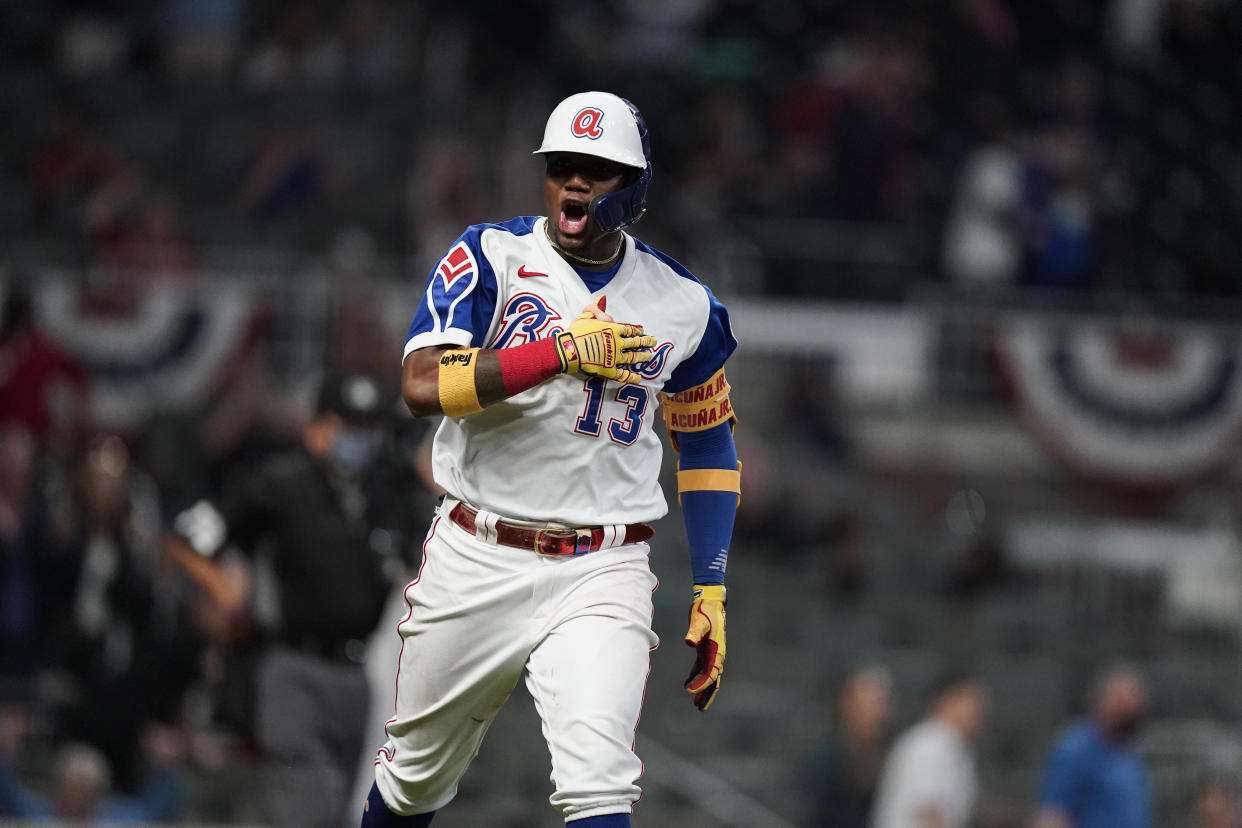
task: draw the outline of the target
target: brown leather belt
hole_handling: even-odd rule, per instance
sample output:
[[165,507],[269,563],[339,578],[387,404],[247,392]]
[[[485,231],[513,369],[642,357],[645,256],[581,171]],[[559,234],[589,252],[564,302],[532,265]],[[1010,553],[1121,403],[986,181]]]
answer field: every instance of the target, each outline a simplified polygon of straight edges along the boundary
[[[576,555],[599,550],[607,533],[604,527],[586,527],[574,529],[534,528],[498,521],[495,527],[497,544],[534,551],[541,555],[556,556]],[[477,512],[459,502],[450,510],[449,517],[457,525],[473,535],[477,535],[476,518]],[[654,535],[654,528],[647,524],[637,523],[625,525],[624,543],[635,543],[647,540]]]

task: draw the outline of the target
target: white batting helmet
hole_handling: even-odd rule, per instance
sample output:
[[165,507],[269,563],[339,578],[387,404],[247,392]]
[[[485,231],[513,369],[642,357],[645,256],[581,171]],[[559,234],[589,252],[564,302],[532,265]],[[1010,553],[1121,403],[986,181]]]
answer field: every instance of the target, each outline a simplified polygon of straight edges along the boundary
[[611,93],[593,91],[574,94],[560,102],[548,118],[542,144],[534,153],[570,152],[603,158],[641,171],[639,177],[617,192],[593,199],[591,206],[592,215],[605,231],[611,232],[635,222],[645,213],[645,195],[651,175],[650,147],[646,124],[637,108],[627,100]]

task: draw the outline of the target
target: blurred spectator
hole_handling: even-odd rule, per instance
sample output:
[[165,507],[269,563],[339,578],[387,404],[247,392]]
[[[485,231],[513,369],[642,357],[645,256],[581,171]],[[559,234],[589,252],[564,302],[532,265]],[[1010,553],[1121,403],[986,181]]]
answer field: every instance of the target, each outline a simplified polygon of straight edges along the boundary
[[958,176],[949,217],[943,234],[943,267],[951,282],[961,287],[976,290],[1001,290],[1016,288],[1020,281],[1023,250],[1020,222],[1023,163],[1016,136],[1008,122],[1006,107],[999,99],[979,100],[979,120],[986,122],[986,138],[970,152]]
[[62,16],[56,46],[57,67],[64,76],[76,80],[92,79],[126,69],[135,41],[132,19],[125,13],[125,4],[116,0],[61,0],[57,5]]
[[[676,200],[675,216],[690,238],[701,236],[739,209],[759,207],[756,191],[763,190],[767,177],[762,174],[761,154],[764,143],[761,114],[744,89],[722,85],[705,91],[690,121],[691,129],[680,147],[674,168],[680,170],[680,180],[669,196]],[[791,95],[790,107],[801,102]]]
[[242,70],[243,79],[252,88],[265,90],[328,86],[338,83],[342,74],[343,54],[340,40],[323,24],[317,4],[296,0],[281,4],[271,29],[265,33],[244,58]]
[[935,74],[928,91],[929,117],[926,126],[941,157],[925,159],[933,164],[940,160],[955,168],[984,145],[997,139],[994,120],[1000,105],[1016,105],[1023,100],[1021,87],[1023,67],[1020,52],[1021,33],[1009,4],[1003,0],[953,0],[942,18],[924,21],[925,35],[929,41]]
[[979,787],[973,746],[985,722],[989,704],[988,692],[981,680],[970,675],[955,675],[943,680],[936,691],[929,714],[897,739],[884,765],[875,802],[871,824],[873,828],[966,828],[972,824]]
[[0,705],[6,704],[6,696],[18,698],[32,694],[31,682],[42,651],[43,618],[40,605],[39,560],[46,535],[42,512],[37,505],[38,493],[35,476],[37,450],[34,438],[26,428],[16,423],[0,424]]
[[232,471],[237,471],[248,463],[260,461],[273,451],[299,442],[305,416],[281,387],[261,349],[250,349],[233,363],[223,385],[203,415],[201,426],[201,456],[206,465],[205,470],[210,481],[217,485]]
[[776,139],[772,172],[775,178],[763,194],[772,213],[871,221],[910,220],[916,201],[914,117],[922,90],[923,57],[918,44],[875,20],[857,29],[844,33],[818,59],[818,69],[780,100],[776,108]]
[[1004,541],[1003,533],[996,528],[988,527],[976,532],[967,545],[961,557],[951,568],[946,586],[947,596],[954,606],[972,603],[991,591],[1003,588],[1013,583],[1015,576]]
[[415,260],[429,267],[456,239],[462,227],[488,220],[479,170],[469,144],[450,134],[432,132],[423,138],[415,153],[408,186],[409,227],[413,242]]
[[186,234],[182,221],[179,200],[170,192],[158,192],[147,195],[136,195],[126,204],[96,204],[89,217],[88,231],[103,265],[105,286],[96,286],[96,293],[107,292],[113,305],[119,307],[131,304],[147,294],[153,283],[184,281],[196,271],[199,259],[198,251]]
[[717,4],[716,0],[624,0],[617,5],[619,28],[624,46],[620,56],[623,64],[637,64],[648,70],[684,69],[694,61],[699,42],[701,24]]
[[121,150],[99,136],[89,123],[81,105],[71,96],[63,96],[55,103],[49,116],[45,133],[41,138],[30,165],[29,174],[33,219],[39,229],[56,232],[76,231],[80,228],[84,203],[91,192],[127,170],[129,162]]
[[848,465],[852,461],[853,443],[847,411],[848,407],[842,391],[842,368],[838,359],[833,355],[800,355],[790,358],[783,390],[783,413],[793,435],[800,438],[800,444],[815,457],[834,466]]
[[1028,159],[1024,173],[1023,202],[1022,206],[1025,249],[1024,281],[1027,286],[1037,289],[1089,289],[1099,254],[1094,203],[1087,177],[1095,160],[1091,155],[1088,135],[1078,125],[1056,124],[1033,135],[1033,153]]
[[243,20],[244,3],[240,0],[162,0],[160,12],[161,35],[163,39],[165,70],[174,81],[218,81],[223,79],[231,68],[238,48]]
[[845,511],[825,521],[816,536],[822,537],[826,546],[825,553],[827,559],[826,588],[835,605],[856,606],[865,596],[868,586],[867,560],[861,516],[851,511]]
[[343,228],[332,240],[325,264],[324,282],[325,300],[329,317],[325,338],[329,373],[339,375],[362,374],[374,377],[391,377],[394,396],[399,372],[391,371],[392,354],[401,350],[401,335],[384,318],[384,297],[368,277],[373,271],[378,256],[373,234],[358,226]]
[[833,728],[826,743],[811,764],[808,776],[808,788],[811,805],[807,823],[822,828],[867,828],[883,762],[889,746],[894,704],[892,680],[889,670],[877,665],[868,665],[848,674],[834,699]]
[[1191,828],[1242,828],[1242,809],[1232,788],[1221,780],[1210,780],[1202,785],[1196,790],[1191,806]]
[[340,32],[342,51],[342,77],[348,87],[371,90],[390,88],[405,77],[410,69],[413,36],[411,15],[412,11],[403,4],[390,4],[382,8],[375,0],[347,0],[341,12],[338,27]]
[[272,128],[263,134],[248,161],[241,183],[241,198],[244,205],[260,219],[274,219],[293,209],[317,202],[331,186],[332,170],[308,134],[289,128]]
[[1147,678],[1137,667],[1129,664],[1107,668],[1094,683],[1089,716],[1059,736],[1044,766],[1033,828],[1149,828],[1153,825],[1149,781],[1142,761],[1131,745],[1148,711]]
[[1024,274],[1026,284],[1037,289],[1087,289],[1097,277],[1102,255],[1100,233],[1100,182],[1106,171],[1107,152],[1102,143],[1098,107],[1098,79],[1095,69],[1083,60],[1072,57],[1062,60],[1048,78],[1048,101],[1040,102],[1046,111],[1035,111],[1040,122],[1031,135],[1024,170],[1022,217],[1025,252]]
[[340,828],[352,808],[348,797],[354,784],[357,760],[363,749],[371,690],[363,665],[366,639],[375,628],[388,593],[389,580],[403,564],[390,536],[375,530],[367,478],[382,447],[380,427],[387,409],[378,384],[367,376],[329,377],[322,386],[314,417],[303,427],[302,444],[245,469],[212,500],[202,500],[176,517],[165,549],[230,614],[241,613],[250,597],[219,561],[220,554],[231,545],[254,557],[269,548],[276,598],[275,617],[269,623],[272,638],[255,670],[254,734],[266,764],[265,786],[272,820],[283,828]]
[[159,627],[165,619],[152,615],[155,602],[152,574],[160,523],[160,509],[153,483],[134,465],[127,446],[115,435],[99,435],[80,456],[69,490],[60,493],[63,502],[55,503],[56,523],[43,566],[55,574],[55,613],[53,651],[59,677],[66,682],[57,712],[58,730],[67,737],[88,742],[106,752],[120,789],[130,789],[140,777],[138,736],[143,722],[153,718],[175,721],[181,693],[190,678],[183,664],[158,658],[172,654],[152,647],[167,632]]
[[917,206],[915,124],[926,68],[918,43],[885,26],[858,34],[849,74],[845,79],[845,96],[835,121],[833,133],[829,138],[833,162],[833,179],[830,183],[833,217],[857,220],[895,221],[912,219]]
[[28,286],[19,278],[11,281],[0,323],[0,422],[16,421],[29,429],[41,446],[50,448],[58,455],[66,454],[77,441],[86,416],[87,374],[84,366],[66,350],[41,331],[37,323],[32,295]]
[[182,798],[181,762],[184,750],[179,734],[170,730],[151,730],[145,740],[150,767],[141,794],[133,797],[117,795],[112,789],[112,773],[105,755],[88,744],[69,742],[58,749],[52,763],[50,789],[47,793],[28,789],[20,782],[14,763],[26,738],[27,722],[22,710],[0,710],[0,815],[29,821],[79,825],[98,824],[137,824],[174,821],[180,812]]

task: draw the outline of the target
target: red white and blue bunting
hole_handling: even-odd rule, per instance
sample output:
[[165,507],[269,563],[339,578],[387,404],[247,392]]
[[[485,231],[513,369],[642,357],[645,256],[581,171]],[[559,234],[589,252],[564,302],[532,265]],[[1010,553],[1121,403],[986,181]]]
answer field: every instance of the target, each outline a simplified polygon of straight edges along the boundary
[[123,431],[138,427],[156,409],[181,409],[205,404],[236,358],[254,345],[252,336],[259,313],[254,293],[232,284],[213,284],[208,291],[175,284],[153,286],[122,312],[101,312],[74,281],[51,279],[41,282],[34,296],[42,329],[84,364],[91,379],[88,417],[93,428]]
[[1221,468],[1235,459],[1242,431],[1242,347],[1236,334],[1207,327],[1185,326],[1138,330],[1116,320],[1051,320],[1045,317],[1015,316],[1002,323],[995,334],[998,366],[1007,381],[1021,420],[1050,452],[1085,476],[1133,485],[1164,486],[1185,482]]

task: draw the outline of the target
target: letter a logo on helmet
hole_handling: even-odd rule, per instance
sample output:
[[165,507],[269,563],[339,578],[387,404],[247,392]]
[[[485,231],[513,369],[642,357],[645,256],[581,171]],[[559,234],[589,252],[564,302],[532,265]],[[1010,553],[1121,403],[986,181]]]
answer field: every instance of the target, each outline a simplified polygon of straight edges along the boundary
[[589,106],[580,110],[574,117],[571,127],[572,134],[576,137],[584,137],[593,140],[597,139],[603,135],[601,124],[605,113],[597,107]]
[[[561,153],[577,153],[610,160],[632,169],[625,185],[615,192],[595,196],[588,208],[600,228],[607,232],[612,232],[634,223],[646,212],[645,196],[652,172],[651,153],[646,124],[638,110],[631,102],[611,93],[592,91],[572,95],[560,102],[550,115],[545,127],[543,141],[536,154]],[[606,119],[609,125],[606,131],[602,125]]]

